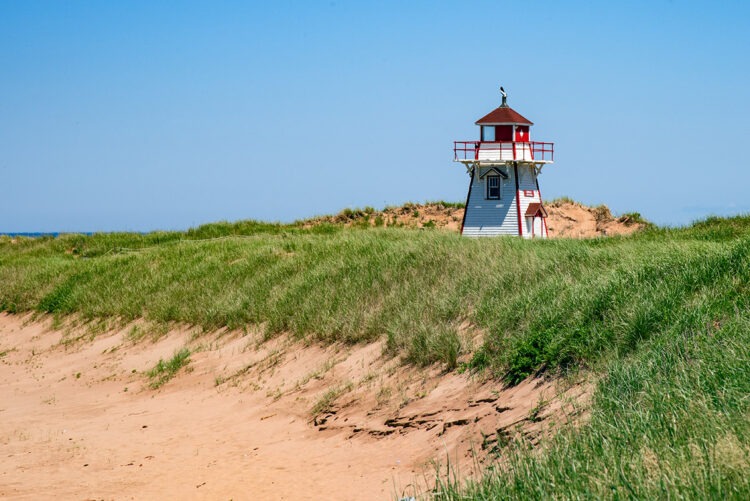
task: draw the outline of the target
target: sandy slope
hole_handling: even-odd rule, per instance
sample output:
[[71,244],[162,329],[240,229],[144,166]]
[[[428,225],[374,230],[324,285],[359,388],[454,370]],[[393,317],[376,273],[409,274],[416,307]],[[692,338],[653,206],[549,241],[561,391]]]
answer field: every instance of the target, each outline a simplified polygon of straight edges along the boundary
[[553,238],[588,238],[621,235],[628,235],[644,227],[644,225],[630,220],[627,216],[614,218],[606,206],[594,207],[589,207],[579,204],[567,203],[558,203],[548,206],[548,216],[547,221],[549,236]]
[[[204,334],[192,340],[191,329],[178,329],[154,341],[131,342],[127,336],[132,326],[65,343],[87,332],[83,329],[53,330],[49,319],[42,322],[0,313],[0,499],[389,499],[411,493],[435,473],[429,461],[449,457],[466,475],[472,471],[472,446],[482,461],[493,444],[485,439],[483,451],[481,432],[494,437],[496,431],[535,441],[551,420],[529,420],[532,408],[547,400],[540,417],[575,413],[584,387],[575,385],[560,396],[551,382],[528,381],[512,389],[503,389],[495,383],[472,380],[470,376],[409,369],[381,356],[381,345],[320,347],[302,345],[285,337],[262,343],[257,336],[223,332]],[[150,389],[144,372],[185,345],[193,350],[190,365],[159,390]],[[345,388],[330,409],[312,420],[311,409],[330,388]]]

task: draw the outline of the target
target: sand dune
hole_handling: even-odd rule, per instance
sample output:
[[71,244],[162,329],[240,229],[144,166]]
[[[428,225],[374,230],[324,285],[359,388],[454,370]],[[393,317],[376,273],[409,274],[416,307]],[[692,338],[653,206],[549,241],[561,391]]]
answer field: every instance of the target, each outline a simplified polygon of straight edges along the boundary
[[[189,328],[177,328],[156,340],[143,339],[134,344],[128,337],[133,325],[92,335],[87,327],[53,329],[51,320],[0,314],[0,499],[392,499],[428,488],[435,472],[432,460],[449,461],[465,475],[470,474],[476,461],[486,461],[493,444],[491,438],[498,430],[534,441],[550,426],[547,415],[576,413],[585,385],[569,386],[562,396],[553,381],[530,380],[510,389],[463,374],[442,374],[439,369],[417,370],[383,357],[381,344],[353,346],[305,346],[285,336],[262,343],[258,335],[224,332],[197,335]],[[190,363],[160,389],[151,389],[144,372],[185,345],[192,350]],[[536,419],[530,419],[532,408],[545,401]],[[324,410],[313,418],[311,410],[316,406]]]

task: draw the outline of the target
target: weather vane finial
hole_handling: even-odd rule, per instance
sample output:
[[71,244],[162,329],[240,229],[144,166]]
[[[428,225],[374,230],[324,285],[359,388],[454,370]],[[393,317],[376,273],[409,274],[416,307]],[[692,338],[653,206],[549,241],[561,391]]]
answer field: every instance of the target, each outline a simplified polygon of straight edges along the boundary
[[502,102],[501,107],[507,107],[507,94],[503,87],[501,85],[500,90],[500,91],[502,95]]

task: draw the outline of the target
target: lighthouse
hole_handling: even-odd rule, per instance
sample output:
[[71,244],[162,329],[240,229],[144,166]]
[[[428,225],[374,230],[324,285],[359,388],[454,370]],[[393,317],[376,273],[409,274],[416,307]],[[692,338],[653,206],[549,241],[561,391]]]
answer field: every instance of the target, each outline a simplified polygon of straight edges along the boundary
[[477,237],[511,235],[527,238],[547,238],[546,211],[542,202],[538,178],[544,166],[554,161],[554,143],[531,141],[530,130],[533,123],[508,106],[506,91],[501,86],[502,104],[475,122],[479,127],[479,141],[454,141],[454,161],[464,164],[471,179],[469,187],[461,233],[466,236]]

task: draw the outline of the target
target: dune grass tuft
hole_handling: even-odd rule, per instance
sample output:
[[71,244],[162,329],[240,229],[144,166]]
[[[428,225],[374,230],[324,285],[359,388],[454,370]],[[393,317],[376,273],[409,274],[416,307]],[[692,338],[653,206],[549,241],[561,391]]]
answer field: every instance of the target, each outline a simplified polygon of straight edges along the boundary
[[147,375],[151,381],[149,385],[152,389],[157,389],[173,378],[181,368],[185,367],[190,361],[190,351],[186,347],[174,353],[172,359],[166,360],[160,359],[153,369],[147,372]]

